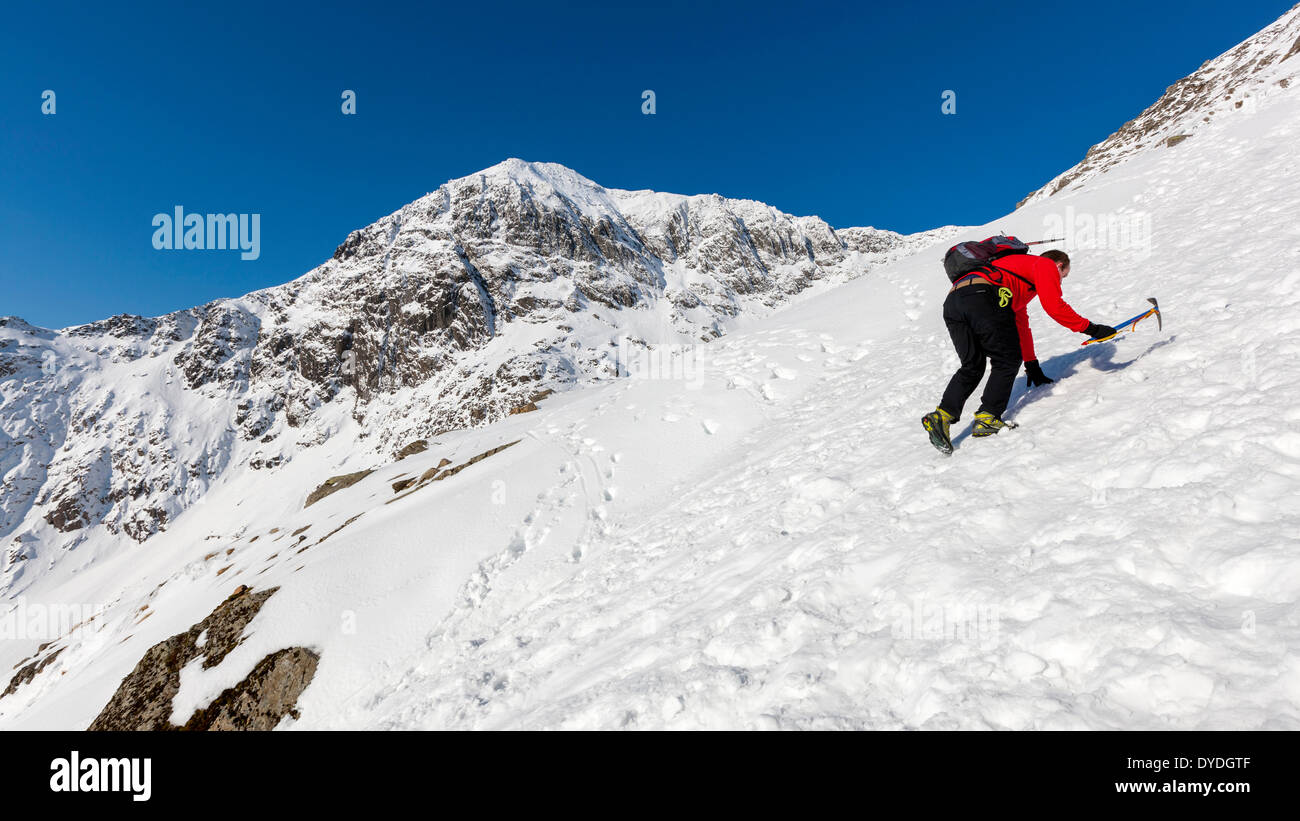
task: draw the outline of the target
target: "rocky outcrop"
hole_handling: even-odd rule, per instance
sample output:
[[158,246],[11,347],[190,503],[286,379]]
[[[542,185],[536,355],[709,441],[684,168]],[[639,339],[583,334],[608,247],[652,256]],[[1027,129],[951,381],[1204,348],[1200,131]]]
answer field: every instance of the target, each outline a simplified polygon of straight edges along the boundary
[[[17,691],[19,687],[30,682],[60,655],[67,648],[60,647],[52,652],[21,667],[11,679],[3,693],[0,693],[0,698],[10,695]],[[45,650],[44,645],[40,650]]]
[[374,470],[368,469],[329,478],[309,494],[304,502],[304,508],[309,507],[318,501],[342,489],[352,486],[370,474]]
[[388,503],[395,501],[435,481],[442,481],[455,475],[467,468],[503,451],[521,441],[514,440],[475,455],[466,461],[458,465],[452,465],[448,459],[441,459],[437,465],[428,469],[417,478],[413,477],[399,480],[392,484],[393,492],[402,494],[391,499]]
[[1272,24],[1217,58],[1207,61],[1194,73],[1177,81],[1152,105],[1105,140],[1089,149],[1083,160],[1019,202],[1016,207],[1038,201],[1071,187],[1081,185],[1145,150],[1171,148],[1194,134],[1198,129],[1229,112],[1249,113],[1263,98],[1288,88],[1300,70],[1300,63],[1288,63],[1300,48],[1300,5],[1296,5]]
[[410,443],[397,452],[395,459],[400,460],[423,452],[428,449],[428,440],[421,439]]
[[228,689],[205,708],[196,711],[181,728],[171,723],[173,700],[180,687],[180,669],[201,656],[203,669],[214,667],[242,642],[245,629],[277,587],[256,593],[242,585],[201,623],[150,648],[89,727],[90,730],[271,729],[286,715],[297,718],[296,700],[312,679],[319,657],[307,648],[288,648],[266,656],[237,686]]
[[299,697],[313,678],[319,659],[317,653],[296,646],[266,656],[236,687],[226,689],[206,708],[196,711],[184,726],[184,730],[273,730],[286,715],[296,720],[301,717],[296,705]]

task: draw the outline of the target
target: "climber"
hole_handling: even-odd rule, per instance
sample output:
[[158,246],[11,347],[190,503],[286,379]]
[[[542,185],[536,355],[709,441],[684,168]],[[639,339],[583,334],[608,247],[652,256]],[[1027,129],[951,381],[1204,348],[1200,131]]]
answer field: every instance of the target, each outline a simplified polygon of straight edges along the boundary
[[963,407],[984,376],[987,359],[991,364],[991,373],[973,422],[972,436],[983,437],[995,434],[1008,425],[1002,420],[1022,361],[1030,388],[1054,382],[1044,374],[1037,360],[1026,308],[1038,296],[1046,313],[1064,327],[1102,340],[1116,334],[1115,328],[1089,322],[1074,311],[1062,297],[1061,282],[1070,272],[1070,259],[1064,251],[1050,250],[1041,255],[1015,253],[997,257],[995,261],[956,279],[945,301],[942,314],[962,365],[951,379],[937,409],[921,419],[933,445],[947,454],[953,451],[948,427],[960,419]]

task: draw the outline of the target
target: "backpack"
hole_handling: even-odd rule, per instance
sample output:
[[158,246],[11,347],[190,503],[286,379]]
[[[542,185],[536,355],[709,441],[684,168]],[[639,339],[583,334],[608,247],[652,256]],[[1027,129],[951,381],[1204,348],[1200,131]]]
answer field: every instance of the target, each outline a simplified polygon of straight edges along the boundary
[[955,282],[966,275],[977,272],[994,272],[1008,273],[1034,286],[1025,278],[992,264],[996,260],[1005,256],[1029,253],[1027,244],[1015,237],[998,235],[981,241],[967,241],[959,243],[948,250],[944,258],[944,267],[950,281]]

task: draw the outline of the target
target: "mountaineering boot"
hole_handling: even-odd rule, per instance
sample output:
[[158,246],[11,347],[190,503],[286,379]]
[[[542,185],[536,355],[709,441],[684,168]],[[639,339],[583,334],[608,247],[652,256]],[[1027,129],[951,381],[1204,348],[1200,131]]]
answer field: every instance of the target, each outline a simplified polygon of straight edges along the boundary
[[945,454],[952,454],[953,448],[949,432],[950,424],[958,418],[938,407],[935,411],[922,417],[921,421],[924,429],[928,432],[931,444]]
[[975,413],[971,436],[976,437],[986,437],[997,433],[1009,425],[989,412],[982,411]]

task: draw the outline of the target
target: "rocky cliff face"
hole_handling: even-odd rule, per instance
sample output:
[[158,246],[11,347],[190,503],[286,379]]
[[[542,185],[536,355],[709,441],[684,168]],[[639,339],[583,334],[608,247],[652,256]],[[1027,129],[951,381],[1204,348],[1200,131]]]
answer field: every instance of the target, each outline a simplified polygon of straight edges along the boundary
[[646,343],[708,341],[742,313],[768,311],[819,280],[851,278],[910,243],[906,237],[865,227],[838,233],[816,217],[793,217],[757,202],[606,189],[561,166],[510,160],[444,186],[373,225],[351,233],[324,265],[285,285],[157,318],[122,316],[59,331],[36,328],[14,317],[0,319],[0,538],[6,547],[3,583],[12,585],[39,555],[71,546],[95,526],[142,542],[200,497],[232,463],[270,470],[345,429],[365,449],[388,457],[419,437],[499,419],[545,390],[616,377],[619,338]]
[[1142,151],[1172,148],[1217,118],[1229,113],[1248,115],[1266,97],[1284,92],[1297,82],[1300,64],[1300,4],[1273,23],[1219,57],[1205,62],[1196,72],[1176,82],[1152,105],[1105,140],[1089,149],[1083,160],[1019,202],[1017,207],[1046,198],[1068,188],[1077,188]]

